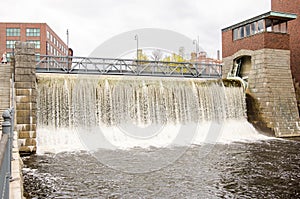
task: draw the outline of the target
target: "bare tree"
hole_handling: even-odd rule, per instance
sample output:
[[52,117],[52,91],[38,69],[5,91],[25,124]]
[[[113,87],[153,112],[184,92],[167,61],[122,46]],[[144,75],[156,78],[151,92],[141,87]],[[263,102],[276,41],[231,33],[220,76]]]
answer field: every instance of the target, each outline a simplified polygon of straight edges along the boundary
[[152,51],[151,59],[154,61],[161,61],[163,57],[163,54],[161,50],[160,49],[156,49]]

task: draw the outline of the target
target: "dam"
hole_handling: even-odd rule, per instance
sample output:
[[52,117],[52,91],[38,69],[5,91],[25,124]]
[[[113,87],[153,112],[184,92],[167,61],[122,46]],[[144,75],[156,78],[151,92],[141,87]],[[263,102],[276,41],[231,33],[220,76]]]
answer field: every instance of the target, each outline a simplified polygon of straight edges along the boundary
[[[154,186],[145,185],[143,193],[138,194],[134,189],[127,193],[116,177],[127,180],[131,184],[135,182],[144,183],[143,178],[152,178],[147,173],[155,172],[159,180],[162,172],[178,173],[186,184],[183,188],[196,197],[199,193],[196,188],[189,189],[188,183],[192,181],[211,187],[208,182],[198,181],[197,179],[208,178],[215,187],[213,192],[233,196],[230,191],[239,192],[236,188],[230,189],[230,179],[222,175],[223,171],[230,168],[226,161],[212,155],[214,151],[219,154],[224,151],[223,157],[230,159],[235,166],[241,163],[235,160],[236,154],[243,160],[260,159],[255,154],[267,145],[276,145],[284,150],[279,150],[279,157],[290,144],[260,134],[247,120],[246,92],[241,79],[222,80],[212,76],[221,74],[214,67],[212,75],[205,70],[198,70],[189,65],[183,65],[173,70],[168,69],[157,76],[149,77],[153,71],[132,69],[130,76],[106,74],[98,76],[94,70],[89,74],[83,71],[55,69],[38,73],[33,46],[25,43],[17,44],[14,69],[15,73],[16,127],[20,152],[25,153],[38,153],[24,159],[26,166],[23,171],[25,176],[26,194],[31,197],[37,196],[34,190],[38,187],[43,195],[49,197],[77,197],[98,196],[109,197],[108,193],[114,192],[118,198],[117,189],[122,196],[133,192],[137,195],[161,195],[155,191],[144,190]],[[107,173],[101,177],[113,179],[114,183],[105,185],[100,193],[91,191],[91,183],[100,186],[98,177],[100,173]],[[191,176],[184,176],[182,168],[195,168],[200,166],[208,172],[213,168],[216,177],[199,174],[196,170],[190,169]],[[295,151],[291,150],[290,157],[286,162],[285,169],[290,171],[298,167]],[[169,187],[172,183],[167,178],[155,182],[155,186],[165,186],[164,191],[168,195],[177,192]],[[275,175],[269,179],[275,186],[269,188],[274,196],[281,195],[276,188],[278,182]],[[61,173],[59,167],[62,161],[73,169],[69,174]],[[235,148],[245,148],[248,152],[241,156]],[[242,168],[252,170],[260,165],[256,164],[251,166],[245,164]],[[201,163],[197,161],[213,156],[213,161]],[[200,190],[201,195],[209,196],[209,190]],[[135,177],[132,181],[133,174],[141,174],[142,179]],[[82,165],[89,165],[90,170],[82,169]],[[238,178],[242,178],[242,173],[236,170]],[[206,73],[206,78],[194,78]],[[110,72],[120,73],[119,67]],[[292,112],[288,110],[285,114],[289,117]],[[238,195],[255,193],[247,191]],[[185,161],[185,157],[190,160],[196,158],[196,161]],[[170,166],[177,165],[180,171]],[[79,178],[74,170],[82,174]],[[284,166],[278,161],[278,168]],[[39,167],[39,173],[36,173],[35,167]],[[226,179],[224,183],[220,185],[221,179]],[[296,173],[291,173],[291,177],[295,178]],[[163,73],[170,77],[162,78]],[[298,142],[292,145],[297,148]],[[89,173],[85,176],[80,172]],[[145,76],[139,74],[145,71]],[[87,187],[85,189],[78,188],[83,186]],[[252,172],[254,180],[256,174]],[[218,168],[212,167],[219,164]],[[74,179],[65,181],[62,179]],[[80,189],[84,192],[76,192]]]

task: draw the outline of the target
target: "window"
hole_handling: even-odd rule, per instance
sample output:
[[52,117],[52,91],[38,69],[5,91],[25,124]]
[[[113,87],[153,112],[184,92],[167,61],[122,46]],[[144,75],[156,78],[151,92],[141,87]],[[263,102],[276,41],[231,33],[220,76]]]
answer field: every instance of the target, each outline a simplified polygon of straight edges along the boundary
[[271,32],[272,30],[273,25],[273,21],[270,19],[266,19],[265,22],[265,27],[268,32]]
[[37,62],[40,61],[40,54],[38,52],[36,55],[35,53],[36,59]]
[[245,36],[247,37],[251,35],[250,29],[251,31],[250,26],[250,24],[249,24],[245,26],[246,31],[246,35]]
[[50,39],[50,32],[48,30],[46,34],[47,34],[47,39]]
[[258,32],[263,32],[264,30],[264,20],[260,20],[259,22],[258,20]]
[[40,29],[38,28],[27,28],[26,31],[26,36],[40,36]]
[[258,23],[255,22],[251,24],[251,34],[256,34],[257,33],[256,24]]
[[20,36],[20,28],[7,28],[6,31],[6,36]]
[[6,48],[9,49],[13,49],[15,46],[15,42],[19,41],[17,40],[7,40],[6,43]]
[[38,40],[29,40],[26,42],[34,43],[35,44],[35,48],[38,49],[40,49],[40,41]]
[[287,33],[287,22],[284,22],[280,24],[280,29],[281,33]]
[[7,55],[7,61],[10,62],[11,60],[12,55],[13,57],[13,52],[7,52],[6,57]]
[[244,31],[244,27],[240,27],[239,30],[240,28],[240,36],[242,39],[245,35]]
[[233,40],[235,40],[239,39],[238,35],[239,36],[238,34],[238,32],[239,34],[238,29],[234,29],[233,32]]

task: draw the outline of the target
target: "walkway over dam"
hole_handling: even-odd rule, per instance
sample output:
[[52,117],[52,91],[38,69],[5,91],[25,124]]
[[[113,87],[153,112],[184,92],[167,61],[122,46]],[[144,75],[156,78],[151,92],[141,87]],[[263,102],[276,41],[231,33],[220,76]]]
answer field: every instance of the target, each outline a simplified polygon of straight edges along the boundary
[[222,78],[222,64],[212,64],[193,62],[174,62],[152,61],[144,60],[122,59],[99,58],[85,57],[65,57],[41,55],[40,60],[36,64],[36,73],[50,73],[73,74],[82,74],[109,75],[117,75],[140,76],[174,77],[193,78]]

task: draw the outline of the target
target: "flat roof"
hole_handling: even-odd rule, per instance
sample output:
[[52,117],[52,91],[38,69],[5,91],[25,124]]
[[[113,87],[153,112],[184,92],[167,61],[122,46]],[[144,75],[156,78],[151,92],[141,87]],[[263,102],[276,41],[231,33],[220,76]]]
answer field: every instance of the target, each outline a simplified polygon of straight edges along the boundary
[[258,21],[262,19],[279,19],[283,21],[288,21],[293,20],[297,18],[297,15],[292,13],[286,13],[274,11],[270,11],[268,12],[255,17],[249,19],[242,22],[236,24],[223,29],[222,28],[222,32],[225,31],[237,28],[254,22]]

